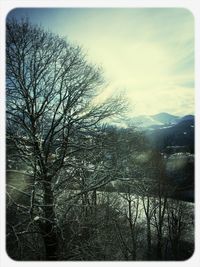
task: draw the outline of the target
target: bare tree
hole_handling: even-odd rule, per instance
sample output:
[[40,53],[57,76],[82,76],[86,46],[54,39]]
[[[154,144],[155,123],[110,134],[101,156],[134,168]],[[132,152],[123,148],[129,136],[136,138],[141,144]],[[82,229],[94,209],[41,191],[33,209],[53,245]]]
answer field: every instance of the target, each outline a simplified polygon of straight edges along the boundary
[[138,186],[140,194],[142,199],[143,209],[146,219],[146,230],[147,248],[147,259],[150,260],[151,260],[152,256],[152,232],[151,228],[152,220],[154,209],[151,192],[150,192],[152,188],[152,184],[150,184],[148,180],[144,182],[142,180],[139,186]]
[[157,253],[157,258],[158,260],[162,260],[163,256],[163,242],[164,230],[163,230],[165,223],[166,210],[167,206],[168,195],[168,191],[169,187],[166,181],[165,168],[164,163],[160,154],[156,152],[155,151],[152,155],[152,174],[155,176],[154,181],[154,188],[153,188],[155,196],[154,199],[154,207],[153,211],[154,225],[156,229],[157,237],[157,243],[156,247]]
[[[182,256],[181,249],[183,250],[184,248],[183,244],[184,244],[183,240],[186,239],[187,241],[187,233],[191,226],[192,222],[190,217],[192,213],[192,209],[189,203],[177,200],[175,200],[171,199],[167,204],[167,223],[168,235],[172,257],[176,260],[180,260]],[[193,238],[191,234],[190,235],[191,240]],[[186,254],[185,257],[187,257]]]
[[[103,80],[100,69],[87,63],[86,57],[80,47],[72,45],[60,37],[31,24],[24,20],[20,22],[13,20],[7,22],[6,42],[7,70],[6,82],[7,86],[7,141],[14,146],[17,151],[16,155],[25,163],[25,170],[33,176],[33,185],[31,193],[29,213],[31,220],[38,224],[44,240],[47,260],[58,260],[58,255],[59,231],[56,220],[54,185],[59,183],[58,178],[63,169],[65,169],[65,181],[72,178],[77,165],[76,155],[80,151],[94,149],[92,142],[79,142],[81,136],[85,136],[87,140],[91,138],[90,131],[95,131],[96,125],[104,119],[120,113],[124,109],[123,100],[119,97],[100,104],[94,104]],[[90,187],[96,188],[93,182]],[[39,193],[41,198],[36,200]],[[38,207],[40,207],[40,212],[38,215]]]

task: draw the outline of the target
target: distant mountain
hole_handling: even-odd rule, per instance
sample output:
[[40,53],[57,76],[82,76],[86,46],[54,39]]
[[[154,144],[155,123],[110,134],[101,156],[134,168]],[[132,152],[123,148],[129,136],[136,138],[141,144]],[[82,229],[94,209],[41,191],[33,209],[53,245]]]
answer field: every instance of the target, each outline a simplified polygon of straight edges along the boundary
[[186,147],[189,152],[193,153],[194,149],[194,116],[190,115],[179,119],[179,122],[175,124],[168,127],[165,127],[153,130],[151,128],[150,130],[146,129],[145,134],[147,137],[150,143],[151,144],[158,149],[161,150],[165,149],[167,147],[179,146]]
[[164,112],[153,115],[142,115],[130,118],[126,120],[126,124],[129,126],[135,126],[135,127],[140,129],[141,130],[154,130],[158,129],[169,128],[183,121],[194,121],[194,116],[192,115],[187,115],[182,117],[174,115]]
[[177,123],[180,117],[173,115],[172,115],[168,113],[162,112],[163,113],[156,114],[151,116],[153,119],[163,124],[173,124]]
[[130,126],[135,126],[141,128],[145,128],[149,127],[153,125],[161,125],[159,126],[163,125],[163,123],[158,121],[159,120],[154,119],[152,116],[144,115],[139,115],[141,116],[137,116],[127,120],[127,124]]
[[193,120],[194,122],[194,117],[195,119],[194,115],[187,115],[185,116],[180,118],[179,121],[179,122],[184,121],[189,121]]

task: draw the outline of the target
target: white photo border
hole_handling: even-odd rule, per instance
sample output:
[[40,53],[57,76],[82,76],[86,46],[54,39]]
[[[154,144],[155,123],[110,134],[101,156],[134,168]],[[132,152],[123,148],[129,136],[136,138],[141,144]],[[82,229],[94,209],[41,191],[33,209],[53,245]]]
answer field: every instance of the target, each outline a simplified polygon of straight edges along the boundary
[[[0,167],[1,178],[0,191],[0,237],[0,262],[3,267],[28,266],[45,266],[52,267],[56,265],[64,266],[69,265],[75,267],[82,265],[92,266],[95,262],[95,265],[105,265],[115,264],[115,266],[120,266],[124,265],[131,266],[146,266],[150,267],[159,266],[169,266],[194,267],[199,266],[200,262],[200,177],[198,177],[200,173],[200,92],[200,0],[117,0],[45,0],[41,1],[35,0],[0,0],[0,62],[1,66],[0,71],[0,149],[1,156]],[[193,13],[195,22],[195,251],[191,258],[185,261],[140,261],[130,262],[120,261],[82,262],[79,261],[75,262],[65,261],[61,262],[29,261],[14,261],[7,255],[5,247],[6,240],[5,221],[5,168],[5,111],[6,107],[5,98],[5,23],[7,14],[14,8],[32,8],[66,8],[71,7],[76,8],[97,7],[109,7],[122,8],[126,7],[135,8],[153,8],[183,8],[187,9]]]

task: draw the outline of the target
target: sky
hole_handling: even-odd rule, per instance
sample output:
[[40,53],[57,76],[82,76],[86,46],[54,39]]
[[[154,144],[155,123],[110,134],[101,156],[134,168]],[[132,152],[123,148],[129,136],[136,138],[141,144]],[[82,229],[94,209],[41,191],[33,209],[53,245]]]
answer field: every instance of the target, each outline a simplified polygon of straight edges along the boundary
[[128,99],[131,107],[130,112],[130,116],[145,115],[151,115],[162,112],[167,112],[176,115],[182,116],[188,114],[194,114],[194,19],[192,14],[187,9],[179,8],[66,8],[48,9],[37,8],[33,9],[16,9],[10,12],[8,17],[15,17],[19,19],[22,17],[28,17],[31,22],[62,36],[71,42],[82,46],[88,56],[88,60],[92,63],[101,66],[104,72],[104,76],[107,82],[104,91],[99,100],[122,91]]

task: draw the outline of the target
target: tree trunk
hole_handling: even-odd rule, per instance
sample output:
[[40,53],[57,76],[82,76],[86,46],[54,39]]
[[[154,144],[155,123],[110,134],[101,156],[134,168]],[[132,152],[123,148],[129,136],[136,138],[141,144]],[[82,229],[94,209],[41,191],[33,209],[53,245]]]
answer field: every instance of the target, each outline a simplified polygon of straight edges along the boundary
[[133,219],[132,212],[131,208],[132,210],[132,204],[130,199],[128,203],[129,205],[129,221],[130,229],[132,244],[132,248],[131,252],[132,260],[136,260],[136,246],[135,231],[135,226],[132,221]]
[[147,256],[148,260],[151,260],[152,252],[151,237],[151,230],[150,221],[148,218],[147,223]]
[[157,260],[162,260],[162,234],[160,234],[158,235],[157,246]]
[[44,210],[45,218],[42,231],[46,253],[46,260],[49,261],[54,261],[58,260],[58,238],[57,231],[56,218],[54,208],[54,203],[53,192],[51,188],[51,184],[49,181],[48,183],[44,183]]
[[133,244],[132,242],[133,249],[132,247],[131,256],[133,261],[137,260],[136,259],[136,246],[135,241]]

